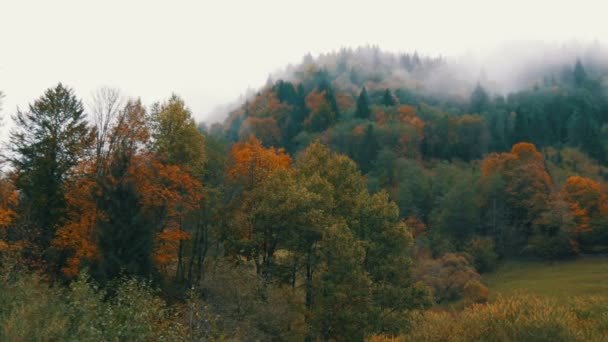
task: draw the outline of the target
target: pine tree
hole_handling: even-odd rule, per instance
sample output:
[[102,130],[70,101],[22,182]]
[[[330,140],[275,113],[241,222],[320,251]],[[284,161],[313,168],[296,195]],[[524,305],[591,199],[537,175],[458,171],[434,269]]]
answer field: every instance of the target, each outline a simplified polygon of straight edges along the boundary
[[487,108],[490,102],[489,96],[486,91],[482,88],[480,84],[478,83],[475,88],[471,95],[470,106],[470,112],[478,114],[483,113]]
[[[30,230],[29,234],[35,244],[43,250],[47,250],[58,224],[63,217],[65,208],[64,185],[73,167],[77,164],[92,141],[92,137],[86,121],[82,102],[76,98],[72,90],[59,83],[56,87],[47,90],[43,96],[30,105],[27,112],[18,111],[13,118],[16,126],[11,133],[8,160],[16,172],[16,185],[23,197],[22,204],[28,215],[29,220],[26,224]],[[50,255],[46,253],[49,260]]]
[[383,96],[383,105],[386,106],[392,106],[396,105],[396,102],[389,89],[386,89]]
[[577,59],[574,70],[574,78],[576,85],[581,86],[586,79],[586,73],[582,64],[580,60],[581,59]]
[[358,118],[364,119],[368,119],[371,115],[371,111],[369,107],[369,102],[367,92],[364,86],[361,91],[357,101],[356,108],[355,116]]

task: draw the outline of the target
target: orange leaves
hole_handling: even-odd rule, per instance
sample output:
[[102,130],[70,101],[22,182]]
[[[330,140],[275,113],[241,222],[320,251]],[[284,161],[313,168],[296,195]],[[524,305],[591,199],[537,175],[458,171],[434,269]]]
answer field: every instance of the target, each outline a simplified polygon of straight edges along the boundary
[[323,105],[327,104],[326,101],[326,91],[323,91],[319,92],[315,90],[310,93],[306,96],[305,102],[307,107],[312,111],[310,112],[317,112],[321,109]]
[[108,193],[119,187],[134,188],[143,214],[157,224],[149,229],[157,229],[153,257],[158,267],[162,268],[176,259],[180,241],[188,239],[190,235],[182,230],[181,224],[186,214],[198,208],[202,199],[202,184],[180,166],[162,164],[150,154],[140,154],[133,157],[126,173],[120,177],[115,178],[109,175],[97,177],[92,167],[82,166],[82,177],[71,182],[66,194],[66,199],[68,206],[68,218],[65,224],[58,229],[52,244],[55,249],[68,252],[69,256],[62,272],[68,277],[76,276],[84,261],[95,261],[103,257],[98,247],[97,240],[100,224],[108,219],[107,214],[99,207],[100,201],[115,201],[116,199],[105,197],[100,184],[103,183]]
[[18,193],[11,182],[3,178],[0,182],[0,252],[12,248],[6,240],[6,230],[16,217],[17,215],[14,209],[18,202]]
[[285,103],[279,101],[275,93],[271,91],[266,91],[259,95],[250,103],[248,105],[246,109],[249,115],[251,116],[264,118],[269,117],[274,118],[277,120],[287,115],[291,112],[293,108],[289,105]]
[[482,182],[493,176],[501,176],[505,182],[505,190],[508,202],[511,207],[519,211],[522,219],[530,223],[535,218],[545,209],[549,194],[552,188],[552,182],[550,177],[546,170],[541,154],[537,151],[535,145],[528,143],[518,143],[512,147],[511,152],[507,153],[489,155],[482,161]]
[[427,226],[421,221],[418,218],[410,216],[405,222],[406,225],[410,230],[414,238],[425,235],[427,231]]
[[338,107],[341,112],[346,112],[352,110],[355,106],[355,101],[352,96],[344,92],[338,92],[336,96],[336,100]]
[[180,241],[189,239],[190,235],[181,229],[181,224],[186,214],[199,208],[202,200],[202,184],[188,172],[176,165],[164,165],[150,155],[141,155],[134,159],[132,165],[129,169],[126,181],[134,183],[144,211],[151,216],[158,215],[157,219],[162,230],[156,234],[154,253],[153,257],[158,268],[163,268],[177,259],[177,253]]
[[[65,196],[68,207],[68,218],[66,223],[56,231],[56,235],[52,242],[53,249],[64,251],[70,251],[71,253],[67,260],[67,265],[62,268],[62,272],[69,277],[73,277],[78,274],[81,263],[85,260],[96,260],[99,256],[99,251],[97,247],[94,234],[98,221],[104,218],[102,211],[98,210],[95,197],[99,192],[99,186],[91,176],[93,170],[89,170],[89,173],[78,179],[73,180],[69,185]],[[83,172],[91,165],[84,163],[78,166]]]
[[236,143],[232,148],[231,152],[231,156],[227,170],[227,177],[230,182],[240,182],[247,188],[251,188],[262,181],[272,172],[279,169],[288,169],[292,160],[289,155],[285,153],[283,149],[265,148],[261,145],[261,142],[252,135],[247,142]]
[[482,177],[490,177],[497,174],[501,172],[504,166],[504,160],[502,154],[493,153],[483,158],[481,169]]
[[412,106],[404,105],[398,108],[399,120],[416,128],[417,131],[420,135],[422,137],[424,130],[425,123],[420,118],[416,116],[416,111]]
[[604,192],[600,183],[591,179],[578,176],[572,176],[567,179],[561,192],[562,197],[569,203],[572,214],[577,224],[576,233],[583,233],[591,231],[591,221],[608,216],[608,195]]
[[135,158],[128,172],[127,181],[134,183],[137,189],[140,198],[146,209],[153,211],[163,207],[169,218],[174,219],[180,216],[182,212],[190,211],[198,208],[202,199],[202,187],[201,183],[180,167],[175,165],[165,165],[149,155],[143,155]]
[[154,262],[158,267],[163,268],[176,260],[180,241],[186,240],[190,239],[190,235],[182,230],[178,227],[174,227],[170,228],[166,228],[156,235],[155,239]]
[[567,201],[575,203],[589,211],[589,215],[604,214],[608,214],[608,195],[604,192],[600,183],[591,179],[578,176],[572,176],[567,179],[562,191],[564,197]]
[[534,144],[525,142],[521,142],[512,146],[511,153],[515,155],[519,160],[524,160],[534,162],[542,162],[542,156],[537,150]]
[[4,228],[11,224],[16,216],[14,209],[18,202],[18,192],[14,187],[12,183],[6,180],[0,180],[0,228]]

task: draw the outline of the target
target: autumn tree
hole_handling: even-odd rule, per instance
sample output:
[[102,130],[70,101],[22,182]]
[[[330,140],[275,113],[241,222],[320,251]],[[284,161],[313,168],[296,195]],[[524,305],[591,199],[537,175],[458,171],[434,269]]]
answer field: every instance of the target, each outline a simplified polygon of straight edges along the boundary
[[512,240],[506,244],[522,245],[532,233],[532,223],[546,208],[549,196],[553,186],[551,178],[546,170],[542,155],[538,152],[533,144],[527,143],[518,143],[512,147],[511,152],[486,156],[482,163],[482,173],[480,181],[489,190],[493,193],[492,198],[486,198],[485,208],[494,212],[492,225],[496,228],[496,210],[500,193],[504,195],[504,203],[508,210],[509,215],[507,219],[510,226],[518,228],[516,232],[507,235],[497,232],[502,238]]
[[600,183],[591,179],[579,176],[571,176],[566,181],[562,188],[561,195],[568,205],[571,213],[576,223],[575,233],[578,240],[588,244],[600,244],[606,241],[606,233],[608,218],[608,196]]
[[206,160],[206,156],[204,146],[204,137],[198,130],[195,122],[190,111],[181,98],[173,94],[168,101],[161,103],[156,103],[152,108],[151,113],[153,129],[151,135],[153,140],[152,145],[152,149],[161,161],[166,164],[176,165],[186,168],[196,175],[202,175],[204,164]]
[[[181,242],[190,236],[182,228],[182,222],[186,214],[197,209],[202,198],[202,190],[200,182],[192,176],[188,161],[178,160],[183,165],[170,165],[162,161],[173,157],[168,154],[157,156],[149,151],[150,133],[145,109],[139,101],[129,101],[120,112],[108,136],[108,159],[91,158],[82,162],[66,196],[68,207],[67,219],[57,233],[53,243],[54,248],[70,255],[62,270],[67,277],[75,276],[83,265],[91,265],[95,275],[102,281],[113,279],[122,272],[129,274],[147,276],[160,271],[164,273],[177,262],[177,275],[183,275],[184,266],[179,258]],[[166,142],[160,134],[156,142]],[[155,151],[167,151],[160,148]]]
[[[292,194],[303,192],[296,188],[290,167],[291,159],[283,150],[263,147],[260,141],[251,135],[249,141],[235,144],[232,148],[226,171],[227,179],[232,185],[234,195],[229,206],[232,217],[230,233],[226,241],[230,250],[238,253],[254,261],[258,272],[271,267],[274,254],[280,242],[284,242],[289,233],[289,222],[297,219],[299,201],[291,199]],[[282,211],[295,217],[283,216]]]
[[18,193],[10,179],[4,177],[0,179],[0,255],[2,253],[19,247],[19,241],[13,241],[10,235],[10,228],[17,217],[18,199]]
[[315,90],[306,97],[306,105],[310,112],[309,116],[304,120],[304,125],[309,131],[316,132],[322,131],[330,127],[337,119],[337,112],[332,107],[331,103],[328,101],[326,91],[319,91]]
[[528,241],[527,252],[539,257],[547,259],[556,259],[574,256],[580,251],[577,236],[577,223],[569,204],[561,198],[557,194],[553,194],[549,199],[545,210],[533,221],[532,234]]
[[282,135],[275,119],[271,117],[264,118],[250,117],[245,120],[241,126],[240,132],[239,134],[240,140],[247,140],[249,136],[253,135],[261,141],[264,146],[280,146],[282,139]]
[[13,117],[16,127],[11,131],[8,160],[16,173],[15,184],[21,195],[20,205],[28,220],[26,224],[30,232],[30,237],[46,256],[47,261],[57,262],[56,257],[52,257],[49,248],[56,229],[65,215],[66,204],[64,195],[66,182],[74,167],[83,156],[92,141],[90,131],[85,120],[84,108],[71,89],[59,84],[55,87],[48,89],[43,96],[30,105],[28,111],[20,111]]
[[292,161],[289,155],[285,153],[283,149],[267,148],[263,147],[260,141],[252,135],[248,141],[234,144],[231,151],[227,167],[227,180],[240,185],[245,189],[251,189],[257,185],[271,174],[274,170],[281,169],[287,169]]

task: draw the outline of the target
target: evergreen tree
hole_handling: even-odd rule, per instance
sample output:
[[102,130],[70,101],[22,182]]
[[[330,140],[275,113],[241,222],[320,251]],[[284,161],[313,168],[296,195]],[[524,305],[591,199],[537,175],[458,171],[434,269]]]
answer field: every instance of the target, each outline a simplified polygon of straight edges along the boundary
[[99,222],[98,237],[99,248],[103,257],[95,266],[93,270],[96,277],[103,282],[116,278],[123,272],[130,275],[148,276],[153,272],[154,224],[148,215],[143,214],[143,207],[138,188],[135,181],[140,177],[138,168],[134,167],[136,156],[149,141],[149,128],[145,120],[146,116],[146,111],[141,102],[129,101],[121,112],[118,125],[113,129],[111,140],[115,141],[115,145],[107,165],[107,176],[98,180],[100,190],[97,201],[99,207],[105,214],[105,219]]
[[374,127],[372,124],[368,124],[365,129],[365,133],[361,140],[361,144],[357,150],[357,161],[362,171],[365,173],[369,172],[372,168],[374,162],[378,154],[380,147],[378,140],[374,131]]
[[516,113],[515,121],[512,135],[511,144],[515,144],[521,142],[529,141],[529,125],[527,116],[523,113]]
[[386,89],[383,96],[382,104],[385,106],[392,106],[396,105],[396,102],[389,89]]
[[[43,96],[30,105],[27,112],[18,111],[13,118],[17,127],[11,132],[8,159],[16,174],[16,185],[23,197],[21,203],[29,221],[25,223],[30,232],[28,237],[33,239],[35,244],[43,250],[48,250],[58,224],[63,217],[66,206],[64,196],[64,185],[73,167],[77,164],[92,141],[92,137],[86,121],[82,102],[76,98],[72,90],[59,83],[56,87],[47,90]],[[48,251],[45,256],[49,262],[51,257]]]
[[580,59],[577,59],[574,70],[574,78],[576,85],[581,86],[584,82],[586,79],[586,73]]
[[362,119],[368,119],[371,115],[371,111],[369,107],[369,101],[366,89],[363,87],[361,91],[357,101],[356,108],[355,116]]
[[482,88],[480,84],[478,83],[471,95],[470,106],[470,112],[479,114],[484,112],[488,107],[490,103],[489,97],[486,91]]

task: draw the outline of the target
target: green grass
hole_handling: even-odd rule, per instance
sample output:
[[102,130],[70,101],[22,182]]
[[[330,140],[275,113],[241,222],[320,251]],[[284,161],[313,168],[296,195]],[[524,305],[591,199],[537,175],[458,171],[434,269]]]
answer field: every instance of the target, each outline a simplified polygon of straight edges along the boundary
[[492,301],[497,296],[510,296],[523,293],[550,297],[560,301],[573,296],[596,295],[608,296],[608,258],[580,258],[576,260],[550,263],[546,262],[516,261],[509,261],[500,266],[495,272],[484,275],[483,280],[490,289]]

